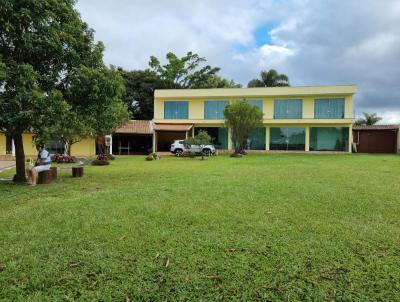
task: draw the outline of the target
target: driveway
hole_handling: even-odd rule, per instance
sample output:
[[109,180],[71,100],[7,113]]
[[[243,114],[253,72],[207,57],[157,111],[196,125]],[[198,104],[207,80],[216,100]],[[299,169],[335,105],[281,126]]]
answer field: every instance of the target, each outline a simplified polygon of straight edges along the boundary
[[11,167],[15,166],[15,161],[0,161],[0,172],[4,171],[3,170],[8,168]]

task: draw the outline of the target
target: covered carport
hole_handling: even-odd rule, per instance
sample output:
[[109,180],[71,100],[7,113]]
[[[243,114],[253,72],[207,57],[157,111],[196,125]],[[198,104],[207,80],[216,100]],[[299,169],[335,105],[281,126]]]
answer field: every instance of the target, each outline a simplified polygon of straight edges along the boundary
[[124,125],[113,132],[111,146],[112,144],[111,153],[115,155],[133,155],[148,154],[152,152],[153,131],[152,126],[152,122],[148,120],[130,120]]
[[183,140],[187,138],[192,135],[193,124],[173,124],[155,123],[154,125],[153,152],[160,151],[170,151],[170,147],[171,143],[175,140]]

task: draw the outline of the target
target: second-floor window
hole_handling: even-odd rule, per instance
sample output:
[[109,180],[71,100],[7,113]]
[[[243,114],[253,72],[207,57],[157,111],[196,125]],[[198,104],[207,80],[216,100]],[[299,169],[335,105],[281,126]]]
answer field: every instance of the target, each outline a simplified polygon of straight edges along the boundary
[[281,119],[302,118],[302,110],[303,100],[301,99],[281,99],[277,100],[274,100],[274,118],[279,119]]
[[263,112],[263,100],[248,100],[247,102],[251,105],[256,107],[259,108],[260,111]]
[[344,99],[342,98],[335,98],[327,99],[323,98],[325,99],[315,99],[314,108],[314,118],[344,118]]
[[164,119],[188,119],[188,101],[165,101],[164,104]]
[[228,105],[228,101],[224,100],[214,101],[209,100],[211,101],[205,101],[204,104],[204,119],[224,119],[224,110],[227,105]]

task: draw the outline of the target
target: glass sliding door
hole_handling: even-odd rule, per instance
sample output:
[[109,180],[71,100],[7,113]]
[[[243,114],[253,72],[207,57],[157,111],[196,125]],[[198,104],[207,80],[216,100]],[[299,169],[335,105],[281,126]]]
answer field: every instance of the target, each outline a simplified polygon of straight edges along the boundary
[[212,140],[212,142],[217,149],[228,149],[228,129],[224,127],[196,127],[195,130],[195,134],[198,134],[200,130],[204,130],[205,131],[211,136]]
[[349,147],[349,127],[310,127],[310,151],[348,151]]
[[266,128],[258,128],[253,130],[252,130],[249,137],[247,147],[250,150],[265,150],[266,144],[266,139],[265,141],[266,135]]
[[270,132],[270,150],[284,150],[282,151],[294,150],[305,151],[305,127],[271,127]]

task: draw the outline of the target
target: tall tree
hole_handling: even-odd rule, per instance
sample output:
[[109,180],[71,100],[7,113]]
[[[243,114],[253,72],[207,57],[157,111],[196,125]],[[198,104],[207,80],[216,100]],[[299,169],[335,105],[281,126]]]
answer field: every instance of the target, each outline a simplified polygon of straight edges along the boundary
[[128,108],[133,119],[138,119],[149,120],[153,118],[153,108],[154,90],[163,88],[164,87],[163,83],[159,77],[154,71],[147,70],[140,70],[126,71],[121,68],[118,68],[123,78],[126,90],[123,99]]
[[[80,86],[81,101],[84,95],[91,100],[92,104],[97,102],[97,108],[110,108],[104,105],[104,95],[110,96],[115,99],[115,90],[112,75],[104,65],[102,58],[103,47],[102,43],[94,43],[93,32],[86,23],[82,21],[79,14],[74,8],[75,0],[45,0],[25,1],[3,0],[0,9],[0,88],[0,129],[4,131],[14,139],[16,150],[16,181],[22,182],[26,181],[25,170],[25,156],[22,141],[22,133],[29,130],[39,136],[44,136],[46,131],[65,118],[66,112],[84,106],[88,103],[78,104],[76,95],[71,93],[73,87]],[[77,74],[85,73],[88,69],[92,71],[98,76],[108,78],[112,84],[108,86],[107,90],[99,86],[105,84],[88,81],[82,86],[77,85],[73,81]],[[102,110],[94,110],[90,118],[94,120],[93,116]],[[79,119],[89,117],[77,115]],[[104,93],[93,94],[99,90]]]
[[152,71],[154,71],[160,78],[163,82],[166,88],[176,89],[185,88],[195,88],[202,83],[208,80],[209,77],[216,75],[220,68],[216,67],[211,67],[210,65],[200,66],[207,61],[205,58],[201,57],[197,54],[189,52],[181,58],[177,57],[173,52],[169,52],[166,56],[168,63],[162,66],[159,59],[151,55],[149,64]]
[[226,106],[224,111],[225,123],[227,127],[232,129],[232,136],[231,136],[235,154],[241,153],[244,149],[248,138],[252,130],[262,126],[263,119],[263,115],[259,108],[250,104],[246,100],[242,100],[230,104]]
[[355,122],[356,125],[373,125],[379,122],[379,121],[383,119],[380,117],[375,113],[370,114],[365,112],[363,113],[364,117],[362,118],[357,119]]
[[124,79],[126,92],[123,98],[131,113],[131,117],[135,119],[153,119],[153,98],[155,89],[171,89],[194,88],[237,88],[242,86],[236,83],[232,80],[228,80],[218,75],[219,68],[203,65],[207,60],[196,54],[189,52],[181,58],[170,52],[166,56],[168,63],[163,66],[158,58],[152,56],[149,63],[150,69],[143,70],[125,71],[120,67],[119,70]]
[[290,86],[288,76],[284,74],[279,74],[276,70],[272,69],[271,69],[267,71],[261,71],[260,76],[261,79],[252,79],[248,84],[248,88],[255,87],[275,87]]

